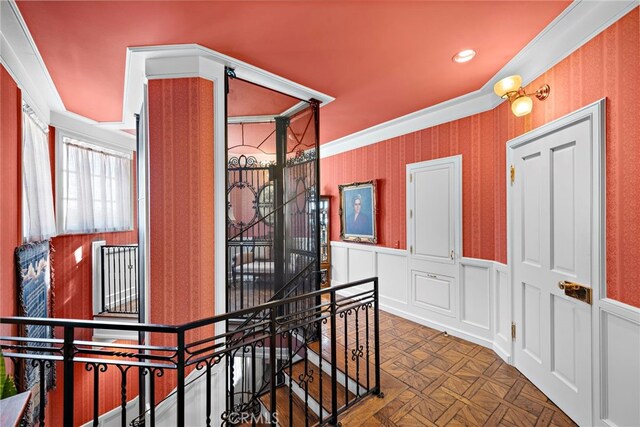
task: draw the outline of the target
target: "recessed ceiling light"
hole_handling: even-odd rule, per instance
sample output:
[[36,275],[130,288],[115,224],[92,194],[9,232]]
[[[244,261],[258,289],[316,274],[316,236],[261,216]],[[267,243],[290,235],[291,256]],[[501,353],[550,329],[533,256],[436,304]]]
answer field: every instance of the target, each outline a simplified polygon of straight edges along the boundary
[[457,53],[452,59],[454,62],[461,63],[467,62],[474,58],[476,54],[476,52],[472,49],[466,49]]

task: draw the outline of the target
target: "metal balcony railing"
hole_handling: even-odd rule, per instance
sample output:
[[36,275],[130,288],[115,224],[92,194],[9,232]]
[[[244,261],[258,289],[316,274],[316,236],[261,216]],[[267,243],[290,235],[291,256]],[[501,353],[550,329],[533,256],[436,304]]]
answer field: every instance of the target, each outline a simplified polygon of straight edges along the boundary
[[106,245],[101,247],[100,267],[101,271],[101,313],[120,314],[138,314],[139,299],[138,272],[138,245]]
[[[168,382],[176,403],[175,424],[184,427],[186,416],[185,393],[195,380],[187,382],[187,374],[205,377],[206,407],[196,425],[229,425],[266,423],[293,426],[295,420],[303,419],[305,425],[337,425],[338,415],[370,394],[380,395],[380,360],[378,278],[372,278],[269,302],[262,305],[177,326],[54,319],[10,317],[0,319],[2,324],[23,326],[40,325],[56,328],[56,339],[32,339],[21,336],[0,336],[0,345],[5,356],[15,364],[28,363],[43,369],[56,363],[63,373],[58,385],[63,391],[63,425],[72,426],[91,421],[77,416],[74,400],[78,391],[74,382],[77,372],[91,372],[86,381],[93,384],[93,425],[98,425],[100,416],[99,403],[108,393],[120,400],[121,426],[133,417],[127,417],[128,373],[137,373],[142,380],[137,383],[139,396],[146,396],[149,410],[142,409],[129,425],[157,425],[156,405],[168,395],[157,396],[164,380]],[[77,336],[87,336],[81,331],[95,328],[149,333],[148,344],[111,343],[80,340]],[[225,411],[212,413],[215,392],[222,384],[226,389]],[[211,371],[218,366],[227,370],[226,380],[212,381]],[[249,319],[236,329],[227,331],[228,320],[240,318]],[[44,370],[40,376],[40,390],[46,390]],[[39,393],[40,409],[46,404],[45,393]],[[45,411],[41,409],[39,423],[45,425]],[[349,294],[349,298],[338,296],[344,290]],[[82,396],[90,402],[90,396]]]

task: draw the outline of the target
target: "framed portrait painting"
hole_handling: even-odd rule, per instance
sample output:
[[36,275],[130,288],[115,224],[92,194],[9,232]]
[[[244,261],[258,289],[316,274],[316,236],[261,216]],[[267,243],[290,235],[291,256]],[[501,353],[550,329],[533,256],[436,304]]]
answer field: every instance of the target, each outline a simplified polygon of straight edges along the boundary
[[340,207],[339,211],[340,217],[341,231],[340,235],[342,240],[369,243],[377,243],[376,212],[376,183],[373,181],[357,182],[343,185],[339,185],[340,201]]

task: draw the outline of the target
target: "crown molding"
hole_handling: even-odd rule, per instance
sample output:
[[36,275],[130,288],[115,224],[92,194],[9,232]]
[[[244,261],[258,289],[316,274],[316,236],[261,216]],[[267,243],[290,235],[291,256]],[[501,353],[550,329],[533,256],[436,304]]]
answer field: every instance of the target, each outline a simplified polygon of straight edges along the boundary
[[[67,111],[14,0],[0,1],[0,61],[21,88],[24,98],[44,122],[50,123],[54,111],[59,123],[68,125],[73,120],[80,120],[78,126],[88,131],[91,127],[97,129],[97,139],[103,139],[107,135],[118,140],[125,138],[132,141],[136,138],[120,129],[136,127],[134,116],[142,105],[144,86],[148,78],[170,78],[200,76],[206,78],[197,68],[206,69],[202,64],[208,61],[234,68],[237,76],[297,98],[306,100],[314,98],[326,105],[334,98],[213,50],[193,44],[127,48],[122,121],[116,122],[96,122]],[[321,157],[326,157],[492,109],[504,101],[493,96],[492,87],[503,76],[520,73],[526,85],[584,44],[638,5],[638,0],[591,1],[575,0],[519,53],[479,90],[389,121],[324,144],[320,148]],[[191,68],[179,64],[181,58],[191,58]],[[153,73],[148,75],[147,65]]]
[[208,48],[195,44],[178,44],[174,45],[132,47],[127,49],[124,96],[123,105],[123,122],[110,124],[106,126],[123,128],[131,126],[133,121],[132,114],[137,111],[142,103],[143,95],[141,89],[146,80],[175,78],[196,77],[211,78],[206,74],[207,63],[211,62],[234,69],[237,77],[274,90],[302,100],[317,99],[324,105],[329,104],[335,98],[284,78],[249,64]]
[[67,111],[54,83],[23,18],[14,0],[0,1],[0,61],[7,70],[21,90],[23,99],[33,108],[40,119],[47,124],[67,130],[94,140],[105,142],[111,142],[122,148],[135,150],[135,136],[128,134],[117,129],[101,129],[99,123],[77,114]]
[[136,140],[135,136],[124,132],[117,132],[99,127],[98,122],[77,114],[66,111],[62,112],[58,111],[51,111],[50,124],[57,129],[70,132],[80,137],[86,138],[105,147],[128,151],[136,151]]
[[0,60],[19,87],[25,100],[36,112],[41,120],[49,124],[51,110],[65,110],[64,105],[62,101],[23,18],[22,17],[15,2],[11,1],[0,1]]
[[380,124],[321,145],[319,157],[324,158],[455,120],[492,109],[504,101],[493,94],[493,85],[505,76],[520,74],[523,79],[523,85],[527,85],[633,9],[638,6],[638,0],[610,1],[593,1],[577,0],[572,3],[479,90]]

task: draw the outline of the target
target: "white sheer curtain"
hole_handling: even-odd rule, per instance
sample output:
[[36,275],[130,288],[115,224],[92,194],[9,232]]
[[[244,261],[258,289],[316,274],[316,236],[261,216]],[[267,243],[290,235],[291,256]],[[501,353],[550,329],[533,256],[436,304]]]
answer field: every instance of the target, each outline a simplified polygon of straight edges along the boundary
[[43,130],[27,112],[23,112],[22,175],[22,206],[23,240],[27,242],[46,239],[56,234],[53,201],[49,151],[47,134]]
[[63,141],[63,201],[64,211],[63,230],[67,233],[89,233],[94,232],[128,230],[132,228],[131,159],[126,155],[113,154],[90,148],[79,142],[65,137]]

